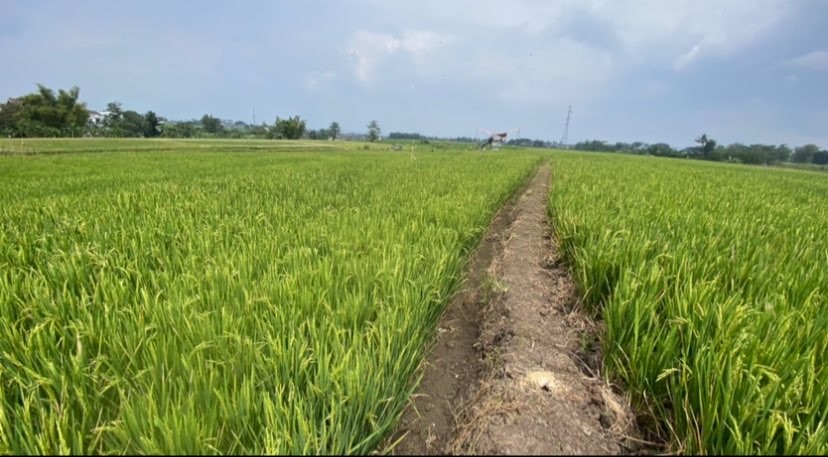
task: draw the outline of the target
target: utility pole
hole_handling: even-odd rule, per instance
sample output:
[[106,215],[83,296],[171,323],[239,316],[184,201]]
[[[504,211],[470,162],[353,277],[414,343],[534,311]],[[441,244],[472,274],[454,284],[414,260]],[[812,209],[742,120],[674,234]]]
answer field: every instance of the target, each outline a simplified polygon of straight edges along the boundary
[[565,148],[567,143],[568,137],[568,131],[572,113],[572,107],[573,106],[569,105],[565,125],[565,127],[561,142],[561,146]]
[[257,125],[256,124],[255,108],[254,110],[253,108],[253,126]]

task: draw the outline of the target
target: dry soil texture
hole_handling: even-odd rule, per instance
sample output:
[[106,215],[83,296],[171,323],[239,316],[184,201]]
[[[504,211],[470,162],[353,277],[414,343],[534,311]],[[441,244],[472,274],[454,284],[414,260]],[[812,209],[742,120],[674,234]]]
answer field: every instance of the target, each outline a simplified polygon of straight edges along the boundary
[[633,434],[631,415],[625,399],[595,375],[601,361],[595,342],[597,326],[578,312],[577,290],[556,250],[546,211],[551,179],[549,165],[543,165],[516,196],[499,211],[479,247],[471,259],[464,284],[444,314],[430,355],[425,364],[422,382],[389,443],[399,442],[392,451],[396,455],[455,454],[617,454],[636,452],[625,437]]

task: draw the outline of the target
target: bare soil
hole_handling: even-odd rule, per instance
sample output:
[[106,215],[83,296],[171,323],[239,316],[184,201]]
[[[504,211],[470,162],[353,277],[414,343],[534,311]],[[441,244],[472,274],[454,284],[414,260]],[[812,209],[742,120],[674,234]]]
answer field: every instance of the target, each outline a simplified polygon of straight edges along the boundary
[[625,397],[597,376],[601,358],[596,340],[601,328],[578,312],[577,290],[555,246],[546,211],[551,176],[549,166],[544,163],[522,189],[497,214],[469,264],[464,283],[444,313],[432,350],[424,365],[423,378],[399,424],[384,447],[394,446],[391,452],[396,455],[491,454],[624,454],[641,452],[634,444],[634,420]]

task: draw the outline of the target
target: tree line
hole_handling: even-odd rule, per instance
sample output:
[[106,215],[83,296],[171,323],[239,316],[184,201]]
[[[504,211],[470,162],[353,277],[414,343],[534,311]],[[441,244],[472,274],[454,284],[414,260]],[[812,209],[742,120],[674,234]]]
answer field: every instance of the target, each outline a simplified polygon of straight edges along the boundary
[[715,140],[704,134],[694,141],[699,145],[676,150],[666,143],[647,144],[639,141],[628,143],[623,142],[609,143],[604,141],[592,140],[578,142],[569,148],[584,151],[625,153],[680,158],[695,158],[705,160],[724,162],[734,162],[759,165],[776,165],[786,163],[793,163],[823,165],[828,164],[828,151],[824,150],[813,144],[803,145],[792,149],[786,145],[745,144],[737,143],[726,145],[718,145]]
[[[109,102],[105,111],[100,113],[88,109],[86,103],[79,99],[80,90],[76,86],[66,91],[61,89],[56,92],[38,83],[36,92],[8,99],[6,103],[0,104],[0,136],[19,138],[52,137],[196,138],[241,138],[337,140],[342,134],[339,122],[333,121],[327,128],[309,129],[305,120],[298,115],[285,118],[277,117],[274,123],[255,125],[240,121],[225,121],[206,113],[199,120],[175,121],[164,118],[151,111],[142,114],[133,110],[125,109],[120,102]],[[377,121],[373,120],[367,126],[367,133],[361,137],[373,141],[381,139],[381,130]]]
[[74,87],[67,91],[61,89],[56,93],[47,87],[37,84],[38,91],[18,98],[9,99],[7,103],[0,105],[0,131],[5,136],[29,136],[34,137],[81,136],[85,131],[89,116],[85,104],[79,101],[79,89]]
[[[309,129],[304,119],[297,115],[286,118],[277,117],[273,124],[254,125],[241,121],[226,121],[205,113],[200,120],[171,121],[151,111],[142,114],[132,110],[127,110],[118,102],[110,102],[103,113],[91,112],[79,98],[79,87],[56,91],[37,83],[37,91],[0,103],[0,135],[7,137],[61,137],[228,138],[335,140],[343,135],[338,122],[332,122],[327,128]],[[791,148],[786,145],[742,144],[719,145],[705,134],[694,140],[699,145],[676,150],[666,143],[623,142],[609,143],[597,140],[589,140],[576,143],[570,149],[585,151],[639,154],[667,157],[696,158],[715,161],[773,165],[787,163],[828,165],[828,152],[813,144]],[[546,141],[519,138],[510,140],[506,143],[513,146],[546,148],[560,146]],[[347,135],[348,138],[357,138],[375,141],[381,139],[381,130],[377,121],[373,120],[366,126],[368,132],[363,135]],[[424,142],[438,139],[417,133],[393,132],[387,138],[394,140],[417,140]],[[447,141],[474,142],[473,138],[459,137]]]

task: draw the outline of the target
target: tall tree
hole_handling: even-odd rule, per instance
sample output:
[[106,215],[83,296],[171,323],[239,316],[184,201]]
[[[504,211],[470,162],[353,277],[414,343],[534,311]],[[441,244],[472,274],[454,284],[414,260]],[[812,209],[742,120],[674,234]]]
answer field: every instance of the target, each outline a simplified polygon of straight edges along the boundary
[[775,150],[775,162],[789,162],[792,154],[792,152],[787,145],[778,145]]
[[295,140],[303,137],[306,129],[306,123],[298,115],[285,119],[277,118],[275,122],[274,128],[271,132],[272,138],[283,139],[291,139]]
[[820,150],[815,153],[812,159],[812,163],[815,164],[820,165],[824,165],[828,164],[828,150]]
[[73,135],[79,134],[85,126],[89,118],[89,114],[85,104],[79,101],[79,87],[73,86],[69,91],[59,90],[57,101],[57,107],[61,115],[62,120],[64,123],[64,129],[67,129]]
[[796,147],[793,154],[792,161],[798,163],[812,163],[815,155],[819,151],[819,147],[813,144],[807,144],[807,145]]
[[6,103],[0,105],[0,133],[3,136],[12,136],[16,137],[20,135],[18,124],[20,118],[20,114],[23,108],[21,104],[18,100],[11,100]]
[[144,136],[147,129],[146,126],[146,119],[139,113],[132,110],[124,111],[120,127],[122,136],[127,137],[140,137]]
[[157,116],[153,111],[148,111],[144,116],[145,121],[144,126],[145,127],[144,136],[150,138],[158,137],[160,134],[160,121]]
[[5,105],[3,109],[3,130],[10,134],[27,137],[40,136],[73,136],[82,134],[88,118],[88,114],[85,104],[79,101],[79,88],[73,87],[67,91],[61,89],[57,93],[41,84],[37,84],[37,92],[25,95]]
[[119,102],[108,102],[106,110],[108,116],[111,116],[117,119],[121,117],[123,112],[122,108],[122,104]]
[[376,120],[372,120],[367,126],[368,130],[368,137],[369,141],[373,142],[380,138],[381,130]]
[[338,136],[340,133],[340,127],[338,123],[338,122],[333,121],[330,125],[328,129],[328,132],[333,140],[336,140]]
[[712,154],[716,147],[716,142],[705,134],[704,134],[695,140],[695,142],[700,144],[700,153],[703,158],[707,158]]
[[221,122],[218,118],[205,114],[201,119],[202,126],[206,132],[215,134],[219,133],[222,128]]
[[102,123],[107,135],[110,136],[120,137],[124,135],[123,128],[123,112],[121,103],[113,101],[107,104],[107,106]]

